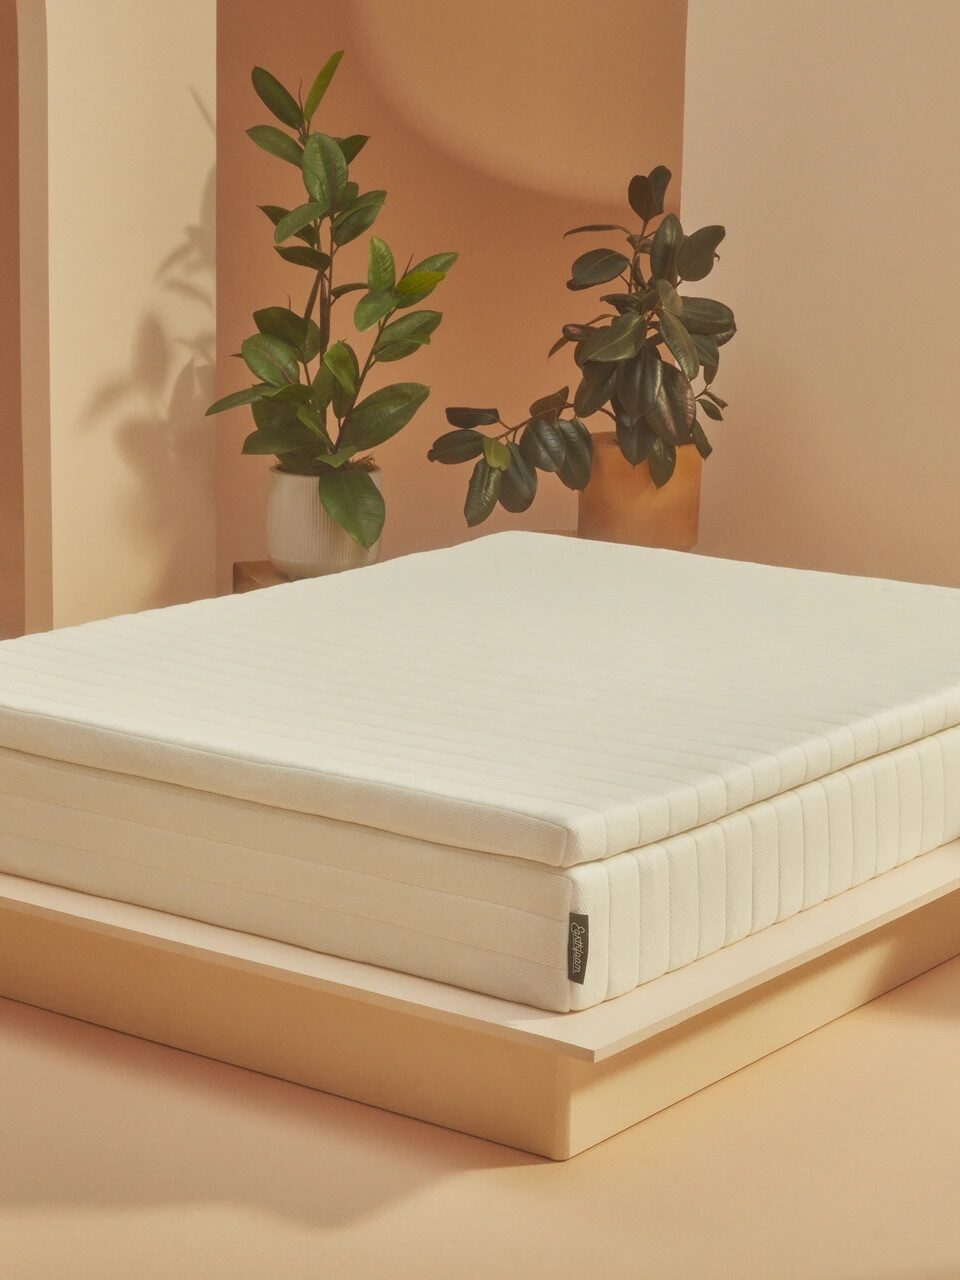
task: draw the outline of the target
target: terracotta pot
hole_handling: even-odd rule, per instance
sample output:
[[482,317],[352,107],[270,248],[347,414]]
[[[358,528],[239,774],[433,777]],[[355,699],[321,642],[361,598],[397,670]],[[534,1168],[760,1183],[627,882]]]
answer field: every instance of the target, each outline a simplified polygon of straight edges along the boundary
[[578,536],[590,539],[688,551],[696,545],[698,534],[702,459],[693,444],[678,447],[675,473],[660,490],[654,485],[647,462],[633,466],[622,456],[613,432],[595,434],[591,480],[579,496]]
[[[316,477],[298,475],[282,471],[276,466],[271,469],[267,513],[267,554],[275,567],[292,579],[321,576],[363,566],[375,562],[379,556],[380,541],[366,550],[330,518],[320,502]],[[381,488],[381,476],[378,469],[370,472],[377,487]]]

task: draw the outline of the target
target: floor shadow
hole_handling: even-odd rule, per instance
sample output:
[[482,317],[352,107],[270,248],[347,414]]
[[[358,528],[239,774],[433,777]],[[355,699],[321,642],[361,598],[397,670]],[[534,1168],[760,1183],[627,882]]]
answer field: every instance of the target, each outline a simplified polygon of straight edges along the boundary
[[427,1184],[459,1172],[548,1163],[533,1156],[288,1083],[8,1001],[0,1001],[0,1149],[17,1156],[0,1161],[0,1203],[9,1206],[123,1207],[234,1203],[320,1228],[339,1226],[416,1195]]

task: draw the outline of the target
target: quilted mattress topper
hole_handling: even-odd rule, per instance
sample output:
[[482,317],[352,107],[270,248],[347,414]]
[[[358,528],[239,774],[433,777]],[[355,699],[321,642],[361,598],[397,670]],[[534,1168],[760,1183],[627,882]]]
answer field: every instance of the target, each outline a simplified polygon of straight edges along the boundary
[[536,534],[506,533],[329,577],[65,628],[0,644],[0,747],[381,829],[443,844],[565,867],[607,857],[688,831],[830,773],[960,723],[960,590],[840,576]]

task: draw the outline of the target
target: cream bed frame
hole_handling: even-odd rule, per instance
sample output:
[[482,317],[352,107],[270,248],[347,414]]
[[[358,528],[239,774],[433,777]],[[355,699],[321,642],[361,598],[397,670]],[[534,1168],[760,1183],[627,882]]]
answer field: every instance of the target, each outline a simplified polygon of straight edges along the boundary
[[720,951],[601,1005],[577,1013],[555,1014],[155,911],[7,875],[0,875],[0,995],[555,1159],[565,1160],[960,953],[960,843],[959,839]]

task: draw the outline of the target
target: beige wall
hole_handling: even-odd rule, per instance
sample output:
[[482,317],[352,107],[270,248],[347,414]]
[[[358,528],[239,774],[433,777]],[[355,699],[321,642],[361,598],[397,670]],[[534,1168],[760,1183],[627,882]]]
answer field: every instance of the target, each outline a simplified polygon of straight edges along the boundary
[[5,194],[0,202],[0,329],[5,337],[0,347],[0,385],[4,390],[5,407],[0,424],[0,638],[20,633],[23,626],[23,519],[22,464],[19,401],[20,379],[19,340],[19,232],[18,201],[10,196],[18,189],[17,113],[18,109],[17,25],[15,0],[0,0],[0,118],[5,122],[7,143],[0,148],[0,190]]
[[[251,312],[302,288],[302,273],[276,260],[259,204],[298,201],[296,172],[256,150],[242,131],[268,117],[250,87],[249,68],[260,62],[292,86],[308,78],[335,47],[348,51],[322,111],[322,127],[333,133],[367,132],[373,139],[354,166],[359,181],[390,193],[376,228],[402,257],[458,249],[462,258],[434,298],[446,317],[432,344],[388,373],[429,383],[433,394],[411,426],[377,452],[387,471],[386,555],[466,538],[462,506],[468,470],[428,464],[424,452],[444,428],[443,407],[452,403],[497,403],[504,415],[522,415],[529,401],[573,378],[570,361],[560,355],[548,364],[544,356],[564,320],[589,317],[581,301],[564,288],[571,259],[588,245],[560,239],[564,230],[581,222],[623,220],[627,179],[663,160],[680,176],[685,4],[638,0],[627,6],[587,7],[568,0],[493,0],[483,4],[425,0],[386,5],[375,0],[327,0],[311,9],[308,21],[287,19],[278,0],[219,0],[218,392],[243,386],[242,371],[229,356],[252,329]],[[218,554],[220,586],[226,587],[232,560],[264,556],[263,513],[267,460],[239,457],[250,414],[241,409],[221,419],[218,453]],[[542,528],[574,527],[576,496],[548,480],[531,511],[519,518],[499,511],[482,531],[511,525]]]
[[24,341],[24,432],[29,460],[27,480],[28,590],[33,593],[30,626],[60,625],[210,594],[214,587],[214,434],[202,414],[211,394],[214,327],[215,10],[213,0],[128,1],[20,0],[31,67],[31,128],[21,136],[24,203],[33,213],[29,247],[23,257]]
[[707,465],[701,549],[719,555],[960,585],[960,414],[957,410],[955,301],[960,271],[960,174],[955,140],[960,98],[955,56],[960,45],[960,7],[952,0],[844,2],[833,0],[690,0],[687,57],[683,217],[691,226],[720,220],[729,228],[715,290],[736,308],[740,331],[716,386],[731,403],[728,422],[711,430],[717,452]]

